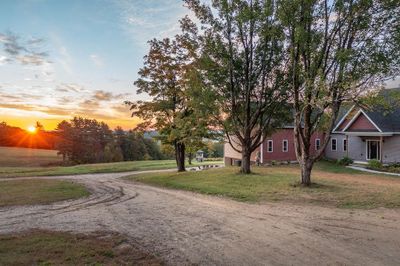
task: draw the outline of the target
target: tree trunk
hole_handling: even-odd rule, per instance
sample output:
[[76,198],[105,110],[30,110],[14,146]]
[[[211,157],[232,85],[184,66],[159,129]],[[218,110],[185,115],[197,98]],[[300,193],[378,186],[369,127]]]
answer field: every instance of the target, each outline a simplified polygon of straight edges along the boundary
[[177,142],[176,144],[175,142],[175,152],[177,167],[178,172],[181,172],[186,171],[185,166],[185,144]]
[[306,186],[310,186],[311,184],[311,174],[314,163],[314,161],[310,159],[306,159],[300,163],[301,169],[301,185]]
[[191,165],[192,165],[192,163],[193,153],[189,153],[188,156],[188,164]]
[[251,172],[251,164],[250,162],[251,152],[247,151],[248,150],[243,150],[242,153],[241,169],[240,172],[244,174],[250,174]]

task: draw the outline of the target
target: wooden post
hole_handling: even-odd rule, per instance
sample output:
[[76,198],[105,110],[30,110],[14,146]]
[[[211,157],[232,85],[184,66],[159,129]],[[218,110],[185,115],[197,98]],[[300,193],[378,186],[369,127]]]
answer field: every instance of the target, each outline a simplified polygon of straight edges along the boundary
[[379,149],[380,161],[382,164],[383,158],[382,160],[383,156],[382,152],[383,140],[383,136],[380,136],[380,145]]

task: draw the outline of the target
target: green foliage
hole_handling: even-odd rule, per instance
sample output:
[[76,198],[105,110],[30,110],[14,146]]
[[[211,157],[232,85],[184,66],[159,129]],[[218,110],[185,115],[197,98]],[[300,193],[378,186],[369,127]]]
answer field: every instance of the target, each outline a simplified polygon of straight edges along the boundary
[[379,170],[382,169],[383,166],[381,162],[377,160],[369,160],[368,163],[368,168],[373,169]]
[[73,163],[77,164],[90,163],[111,162],[141,160],[147,160],[152,159],[157,160],[164,159],[159,146],[153,139],[145,139],[142,133],[134,131],[125,131],[118,127],[113,133],[105,123],[94,120],[79,118],[74,118],[69,122],[63,121],[58,125],[59,137],[57,144],[57,149],[59,150],[59,154],[63,155],[65,164]]
[[123,156],[121,148],[116,142],[112,141],[108,143],[107,143],[104,150],[104,162],[116,162],[123,161]]
[[237,152],[241,152],[247,160],[242,164],[242,172],[250,173],[250,155],[260,144],[263,137],[285,122],[290,114],[289,109],[285,104],[287,98],[286,91],[288,85],[284,78],[284,58],[282,53],[284,45],[283,39],[284,35],[276,15],[276,5],[271,1],[213,1],[212,6],[196,0],[186,0],[185,2],[201,22],[201,26],[204,33],[199,39],[202,50],[199,66],[201,75],[197,80],[200,88],[199,96],[201,100],[213,114],[215,121],[219,128],[223,129],[228,141]]
[[57,149],[64,159],[77,163],[87,163],[104,162],[104,153],[106,145],[113,139],[112,133],[107,124],[98,121],[94,119],[88,119],[79,117],[75,117],[68,122],[64,120],[58,124],[57,129],[60,138],[57,144]]
[[123,156],[123,160],[127,161],[142,160],[147,160],[151,159],[158,160],[166,158],[162,153],[159,146],[155,140],[144,137],[143,133],[131,130],[129,131],[125,131],[120,128],[116,128],[114,132],[114,136],[121,150]]
[[182,33],[173,39],[165,38],[161,40],[154,39],[149,41],[150,49],[148,55],[144,57],[144,65],[139,72],[139,79],[134,82],[138,89],[137,93],[146,93],[153,99],[150,101],[127,102],[131,105],[132,116],[136,116],[144,120],[138,127],[142,129],[152,128],[157,130],[160,134],[159,138],[163,144],[169,144],[174,146],[179,170],[184,170],[185,146],[193,145],[207,135],[208,118],[203,113],[195,96],[196,82],[197,71],[195,67],[197,63],[197,45],[196,41],[193,37],[196,33],[193,29],[193,24],[185,17],[181,22]]
[[350,158],[346,156],[342,158],[337,160],[337,164],[345,166],[349,165],[353,163],[353,160]]

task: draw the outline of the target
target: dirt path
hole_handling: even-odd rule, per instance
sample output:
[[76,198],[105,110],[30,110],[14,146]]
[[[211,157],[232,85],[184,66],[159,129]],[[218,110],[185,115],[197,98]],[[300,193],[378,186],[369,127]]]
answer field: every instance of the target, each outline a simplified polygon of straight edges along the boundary
[[91,197],[42,206],[0,208],[0,233],[12,232],[32,228],[86,232],[98,230],[109,230],[121,233],[172,265],[192,264],[213,265],[400,265],[400,210],[377,209],[370,211],[355,211],[309,206],[296,206],[283,203],[258,205],[241,203],[225,199],[180,191],[162,189],[129,182],[118,178],[128,173],[96,174],[78,176],[50,177],[62,179],[72,179],[85,184],[92,192]]

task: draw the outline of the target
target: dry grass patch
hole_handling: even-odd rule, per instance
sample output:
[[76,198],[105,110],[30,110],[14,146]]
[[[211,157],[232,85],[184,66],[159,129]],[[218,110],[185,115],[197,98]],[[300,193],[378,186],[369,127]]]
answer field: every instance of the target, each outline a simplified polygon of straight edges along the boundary
[[0,207],[18,205],[48,204],[54,202],[63,200],[80,198],[89,195],[89,193],[83,185],[71,182],[72,181],[37,179],[28,179],[26,180],[14,180],[0,181]]
[[254,167],[252,175],[243,175],[238,173],[238,169],[233,167],[208,170],[203,172],[169,173],[156,173],[130,176],[129,179],[153,185],[193,191],[208,194],[226,196],[237,200],[253,202],[272,201],[283,201],[304,204],[313,204],[346,208],[353,208],[400,207],[400,179],[387,176],[371,175],[326,162],[321,162],[316,165],[312,179],[314,183],[311,187],[302,187],[298,185],[300,171],[298,166]]
[[35,167],[44,166],[53,163],[62,163],[62,157],[58,156],[56,150],[50,150],[36,149],[13,147],[0,147],[0,167]]
[[161,265],[161,261],[148,253],[126,242],[122,236],[115,234],[106,234],[100,232],[88,235],[82,234],[75,234],[35,230],[17,234],[0,235],[0,265]]

